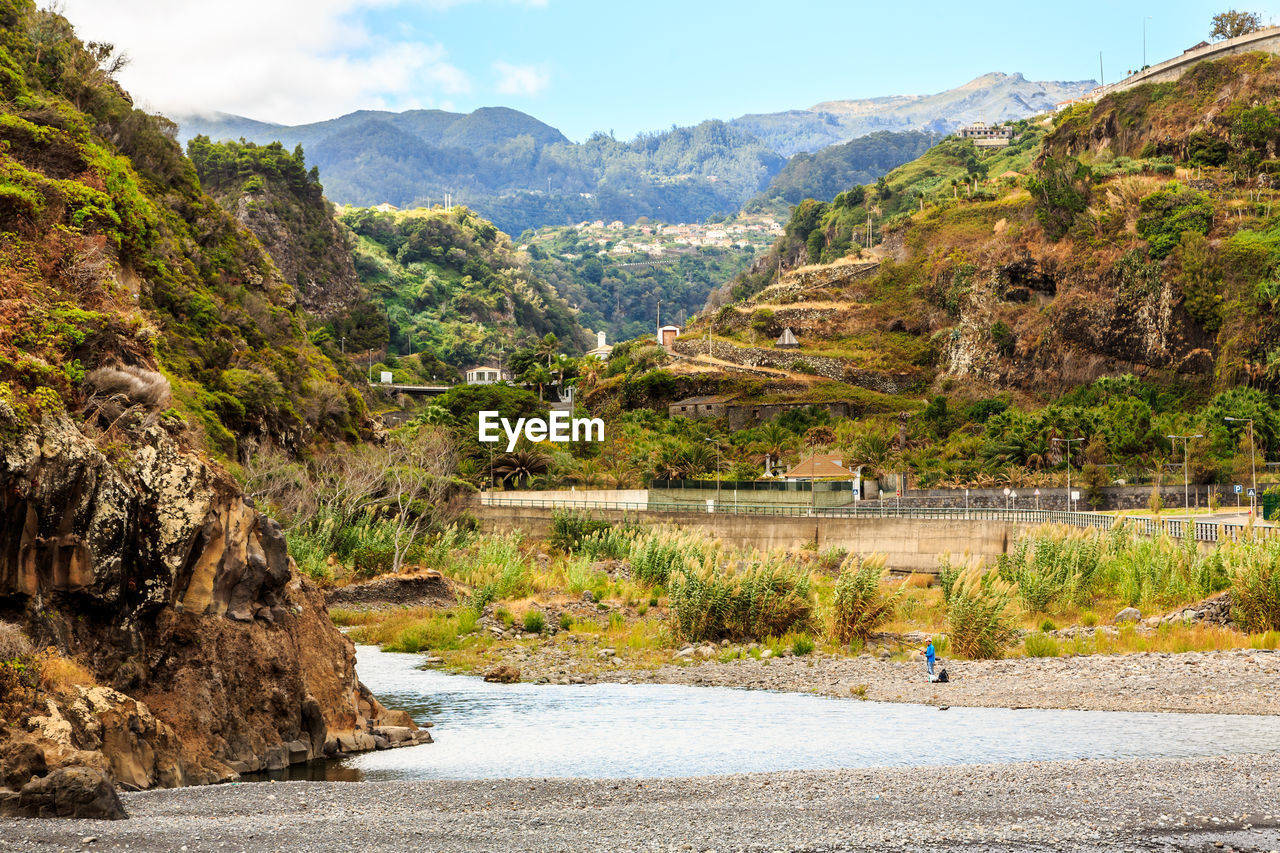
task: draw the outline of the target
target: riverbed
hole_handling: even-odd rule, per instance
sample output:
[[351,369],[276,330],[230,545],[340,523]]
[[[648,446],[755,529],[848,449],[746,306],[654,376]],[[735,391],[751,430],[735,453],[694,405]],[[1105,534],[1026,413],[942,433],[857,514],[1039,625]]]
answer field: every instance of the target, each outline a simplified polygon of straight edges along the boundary
[[422,667],[422,655],[388,653],[360,645],[356,664],[362,680],[386,706],[406,709],[417,721],[433,721],[434,745],[357,755],[330,766],[326,778],[376,781],[529,777],[658,778],[778,771],[1100,759],[1170,758],[1280,751],[1280,716],[953,707],[867,701],[801,693],[663,684],[495,684]]

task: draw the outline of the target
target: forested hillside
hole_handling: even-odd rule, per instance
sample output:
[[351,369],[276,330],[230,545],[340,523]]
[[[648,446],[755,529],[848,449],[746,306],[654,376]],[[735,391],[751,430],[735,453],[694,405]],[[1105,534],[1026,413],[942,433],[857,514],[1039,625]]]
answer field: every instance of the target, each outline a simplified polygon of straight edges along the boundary
[[390,213],[364,208],[344,208],[340,220],[355,236],[355,267],[371,299],[384,311],[390,335],[389,353],[411,357],[405,367],[423,378],[457,378],[459,370],[481,359],[494,358],[502,346],[507,351],[553,334],[568,352],[580,352],[589,345],[589,339],[562,298],[532,272],[498,227],[462,206],[447,210],[439,208]]
[[945,133],[918,131],[893,132],[878,131],[842,144],[828,146],[811,154],[799,153],[793,156],[754,203],[760,204],[779,199],[793,205],[807,199],[829,201],[852,186],[871,183],[900,165],[914,160],[943,138]]
[[308,170],[301,146],[288,153],[279,142],[261,146],[250,143],[211,143],[208,137],[198,136],[189,141],[186,148],[204,188],[212,195],[261,241],[308,313],[320,321],[350,316],[362,298],[347,239],[335,221],[333,206],[326,200],[316,166]]
[[202,190],[194,167],[178,147],[172,122],[137,111],[98,65],[108,59],[109,47],[83,49],[60,18],[48,16],[43,26],[29,31],[5,27],[4,117],[0,127],[0,224],[3,228],[3,326],[0,330],[0,378],[21,425],[51,408],[77,410],[94,394],[83,382],[98,367],[113,365],[162,370],[173,390],[172,415],[219,453],[235,455],[245,438],[268,439],[296,447],[318,436],[354,435],[363,416],[363,406],[309,339],[295,308],[293,283],[283,280],[258,241]]
[[[1169,434],[1189,434],[1192,482],[1221,483],[1248,471],[1251,450],[1268,459],[1280,446],[1275,393],[1280,389],[1280,287],[1280,210],[1272,176],[1280,166],[1280,61],[1268,54],[1249,54],[1200,64],[1176,82],[1141,85],[1039,120],[1017,123],[1010,147],[986,152],[952,137],[873,184],[847,188],[831,202],[804,201],[767,257],[716,298],[675,349],[698,360],[710,322],[718,362],[776,369],[775,385],[811,376],[794,401],[843,401],[869,416],[840,441],[885,471],[906,464],[926,483],[1046,482],[1048,468],[1061,473],[1067,448],[1052,439],[1083,438],[1078,463],[1094,485],[1160,476],[1174,449]],[[736,370],[711,383],[702,365],[698,393],[720,392],[760,404]],[[893,391],[907,420],[876,413],[866,395],[872,390]],[[772,343],[783,327],[792,328],[800,345],[780,351]],[[1242,419],[1253,418],[1256,445],[1250,445]]]
[[[896,136],[896,132],[940,134],[973,120],[995,121],[1026,116],[1080,93],[1093,84],[1036,83],[1016,75],[988,74],[958,88],[929,96],[901,96],[824,103],[810,109],[716,121],[639,135],[628,142],[600,132],[581,143],[570,142],[554,128],[526,114],[506,108],[483,108],[466,115],[438,110],[413,110],[401,113],[363,110],[328,121],[286,127],[224,114],[178,116],[184,140],[202,134],[214,140],[242,138],[262,146],[277,140],[290,149],[300,144],[318,167],[331,200],[363,207],[387,202],[403,208],[439,203],[447,193],[513,235],[542,226],[560,226],[599,219],[632,223],[641,217],[668,222],[695,222],[735,212],[758,194],[795,203],[807,196],[829,198],[852,183],[866,183],[922,152],[919,135]],[[871,140],[802,159],[779,176],[790,155],[843,143],[870,134]]]
[[559,132],[526,114],[504,108],[486,108],[464,115],[429,109],[399,113],[363,111],[329,121],[292,127],[248,123],[237,117],[181,116],[183,137],[240,138],[263,145],[279,140],[288,148],[301,144],[321,172],[330,199],[363,207],[385,202],[409,208],[441,201],[445,193],[473,208],[512,235],[540,225],[561,225],[596,219],[633,221],[641,215],[668,221],[700,221],[713,214],[730,213],[763,189],[784,161],[747,133],[715,120],[623,141],[599,132],[581,144],[570,143]]

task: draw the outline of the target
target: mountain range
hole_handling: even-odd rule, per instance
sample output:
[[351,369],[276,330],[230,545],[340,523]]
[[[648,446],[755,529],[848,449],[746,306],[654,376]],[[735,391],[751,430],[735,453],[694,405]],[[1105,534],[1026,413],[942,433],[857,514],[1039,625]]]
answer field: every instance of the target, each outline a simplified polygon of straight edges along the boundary
[[875,132],[918,130],[947,133],[975,121],[999,123],[1053,110],[1058,102],[1076,98],[1097,86],[1096,81],[1029,81],[1020,73],[1008,74],[993,72],[976,78],[961,86],[931,95],[906,95],[822,102],[807,109],[764,114],[745,115],[730,121],[731,125],[751,133],[774,151],[788,157],[801,152],[810,152]]
[[949,132],[974,120],[1005,121],[1051,110],[1056,102],[1076,97],[1094,86],[1093,82],[1034,82],[1018,74],[990,73],[943,93],[823,102],[805,110],[750,115],[640,135],[627,142],[599,132],[580,144],[570,141],[557,129],[527,114],[505,107],[485,107],[466,114],[437,110],[385,111],[363,110],[321,122],[288,126],[222,113],[174,116],[184,142],[198,135],[265,144],[274,141],[305,148],[308,161],[319,167],[327,196],[336,202],[366,206],[387,202],[403,208],[443,201],[445,194],[475,209],[509,233],[518,234],[529,228],[598,219],[632,222],[642,216],[665,221],[700,221],[711,215],[732,213],[753,197],[821,196],[851,174],[873,179],[920,153],[914,144],[889,144],[887,150],[901,149],[901,159],[884,160],[885,145],[871,158],[858,146],[821,159],[798,188],[788,175],[786,191],[771,192],[771,184],[794,154],[815,151],[876,132]]

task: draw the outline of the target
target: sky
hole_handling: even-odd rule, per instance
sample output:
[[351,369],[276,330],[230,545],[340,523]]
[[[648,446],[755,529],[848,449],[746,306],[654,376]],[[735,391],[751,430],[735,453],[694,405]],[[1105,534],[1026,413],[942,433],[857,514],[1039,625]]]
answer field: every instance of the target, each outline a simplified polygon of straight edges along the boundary
[[[1227,4],[1194,0],[1131,3],[1079,0],[1069,3],[860,2],[816,0],[385,0],[57,0],[83,40],[110,41],[131,58],[119,79],[140,107],[169,113],[221,111],[284,124],[318,121],[361,109],[438,108],[466,112],[482,106],[507,106],[532,114],[578,141],[599,130],[621,138],[709,119],[804,108],[825,100],[938,92],[991,71],[1020,72],[1032,80],[1098,80],[1100,51],[1107,82],[1142,64],[1145,21],[1147,63],[1154,64],[1208,37],[1211,17]],[[1280,4],[1244,6],[1268,23],[1280,23]]]

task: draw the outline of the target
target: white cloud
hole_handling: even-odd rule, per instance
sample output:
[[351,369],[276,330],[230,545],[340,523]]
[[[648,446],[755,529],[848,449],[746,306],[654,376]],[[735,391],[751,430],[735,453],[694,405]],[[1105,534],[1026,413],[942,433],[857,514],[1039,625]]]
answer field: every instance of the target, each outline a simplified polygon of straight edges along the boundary
[[497,60],[492,66],[497,78],[496,89],[500,94],[530,96],[538,94],[549,84],[550,76],[548,72],[536,66],[528,65],[516,65]]
[[[221,0],[213,5],[204,0],[64,0],[64,12],[84,40],[110,41],[129,55],[131,63],[119,76],[121,83],[144,108],[173,112],[218,110],[281,123],[297,123],[329,118],[360,108],[402,109],[434,106],[446,97],[470,92],[472,83],[465,72],[449,62],[444,46],[399,35],[390,37],[371,33],[357,21],[359,11],[396,5],[400,0]],[[430,0],[443,8],[456,0]]]

